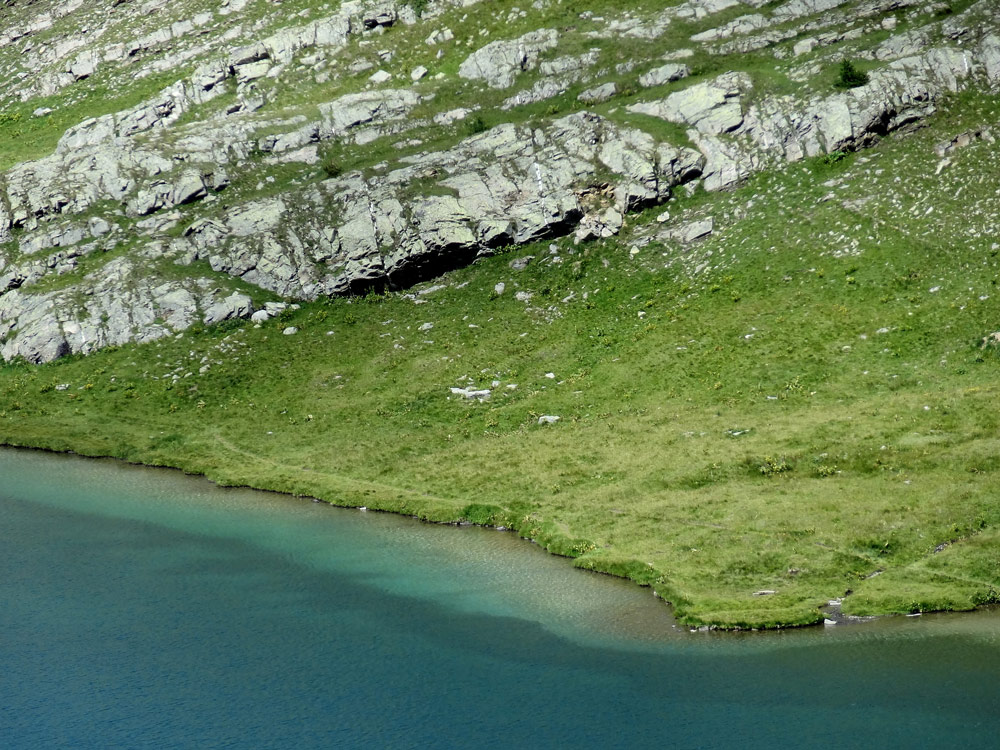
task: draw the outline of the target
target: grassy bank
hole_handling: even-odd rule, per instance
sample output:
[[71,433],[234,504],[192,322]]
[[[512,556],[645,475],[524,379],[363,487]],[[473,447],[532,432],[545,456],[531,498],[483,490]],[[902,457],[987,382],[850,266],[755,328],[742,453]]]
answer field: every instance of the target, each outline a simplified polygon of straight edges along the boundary
[[[623,239],[575,246],[569,240],[518,249],[448,275],[435,292],[312,303],[263,325],[233,324],[38,367],[0,367],[0,442],[179,467],[219,481],[295,493],[439,520],[505,525],[588,568],[623,575],[656,589],[687,623],[761,627],[816,622],[827,599],[845,596],[844,611],[860,614],[970,608],[997,599],[1000,582],[1000,379],[1000,355],[981,339],[1000,328],[996,195],[1000,188],[1000,158],[994,144],[978,141],[956,153],[938,175],[934,143],[963,129],[1000,119],[997,102],[956,102],[921,133],[886,141],[868,153],[801,164],[758,178],[732,195],[691,197],[670,208],[676,219],[712,215],[717,225],[710,239],[689,248],[655,239],[657,209],[635,218]],[[466,387],[492,391],[482,403],[451,392]],[[534,255],[522,271],[510,263]]]

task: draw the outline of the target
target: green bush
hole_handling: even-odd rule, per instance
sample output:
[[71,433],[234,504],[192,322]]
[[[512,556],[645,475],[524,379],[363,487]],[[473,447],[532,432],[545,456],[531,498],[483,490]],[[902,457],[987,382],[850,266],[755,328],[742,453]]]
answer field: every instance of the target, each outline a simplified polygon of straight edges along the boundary
[[869,83],[870,79],[867,73],[857,68],[850,60],[844,59],[840,65],[838,78],[835,85],[839,88],[849,89],[861,86]]
[[847,153],[843,151],[838,150],[827,153],[823,156],[821,160],[824,166],[831,166],[847,158]]
[[464,121],[464,129],[468,135],[473,135],[485,132],[488,128],[487,124],[480,115],[475,114]]
[[340,176],[343,172],[343,167],[339,161],[329,156],[322,161],[322,168],[325,174],[330,178],[334,178]]

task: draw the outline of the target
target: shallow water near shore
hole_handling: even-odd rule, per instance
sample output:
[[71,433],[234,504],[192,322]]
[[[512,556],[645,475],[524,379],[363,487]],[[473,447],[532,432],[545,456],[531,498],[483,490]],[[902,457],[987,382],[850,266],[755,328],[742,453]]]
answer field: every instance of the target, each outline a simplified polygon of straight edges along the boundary
[[648,591],[610,577],[585,573],[510,534],[483,529],[434,526],[390,515],[344,510],[276,494],[219,488],[202,479],[107,461],[0,449],[0,733],[4,747],[570,747],[757,747],[831,742],[838,746],[995,746],[1000,714],[1000,612],[886,619],[862,625],[755,634],[688,633]]

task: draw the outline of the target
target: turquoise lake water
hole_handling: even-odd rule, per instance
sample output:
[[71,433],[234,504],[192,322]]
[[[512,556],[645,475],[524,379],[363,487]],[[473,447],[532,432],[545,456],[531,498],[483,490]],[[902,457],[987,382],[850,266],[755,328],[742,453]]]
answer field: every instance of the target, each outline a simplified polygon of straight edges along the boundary
[[1000,612],[887,619],[867,624],[761,634],[691,633],[674,625],[667,608],[644,590],[615,579],[579,571],[512,535],[489,530],[425,525],[408,518],[340,509],[274,494],[220,488],[178,473],[23,451],[0,450],[0,748],[445,747],[639,748],[1000,746]]

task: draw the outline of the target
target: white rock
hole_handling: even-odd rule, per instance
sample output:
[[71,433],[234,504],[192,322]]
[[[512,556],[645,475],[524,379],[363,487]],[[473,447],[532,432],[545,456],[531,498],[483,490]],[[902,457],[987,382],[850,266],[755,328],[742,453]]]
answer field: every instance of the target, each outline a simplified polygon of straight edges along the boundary
[[452,394],[461,396],[464,398],[473,400],[484,401],[490,399],[491,391],[487,389],[477,389],[452,387],[450,390]]

